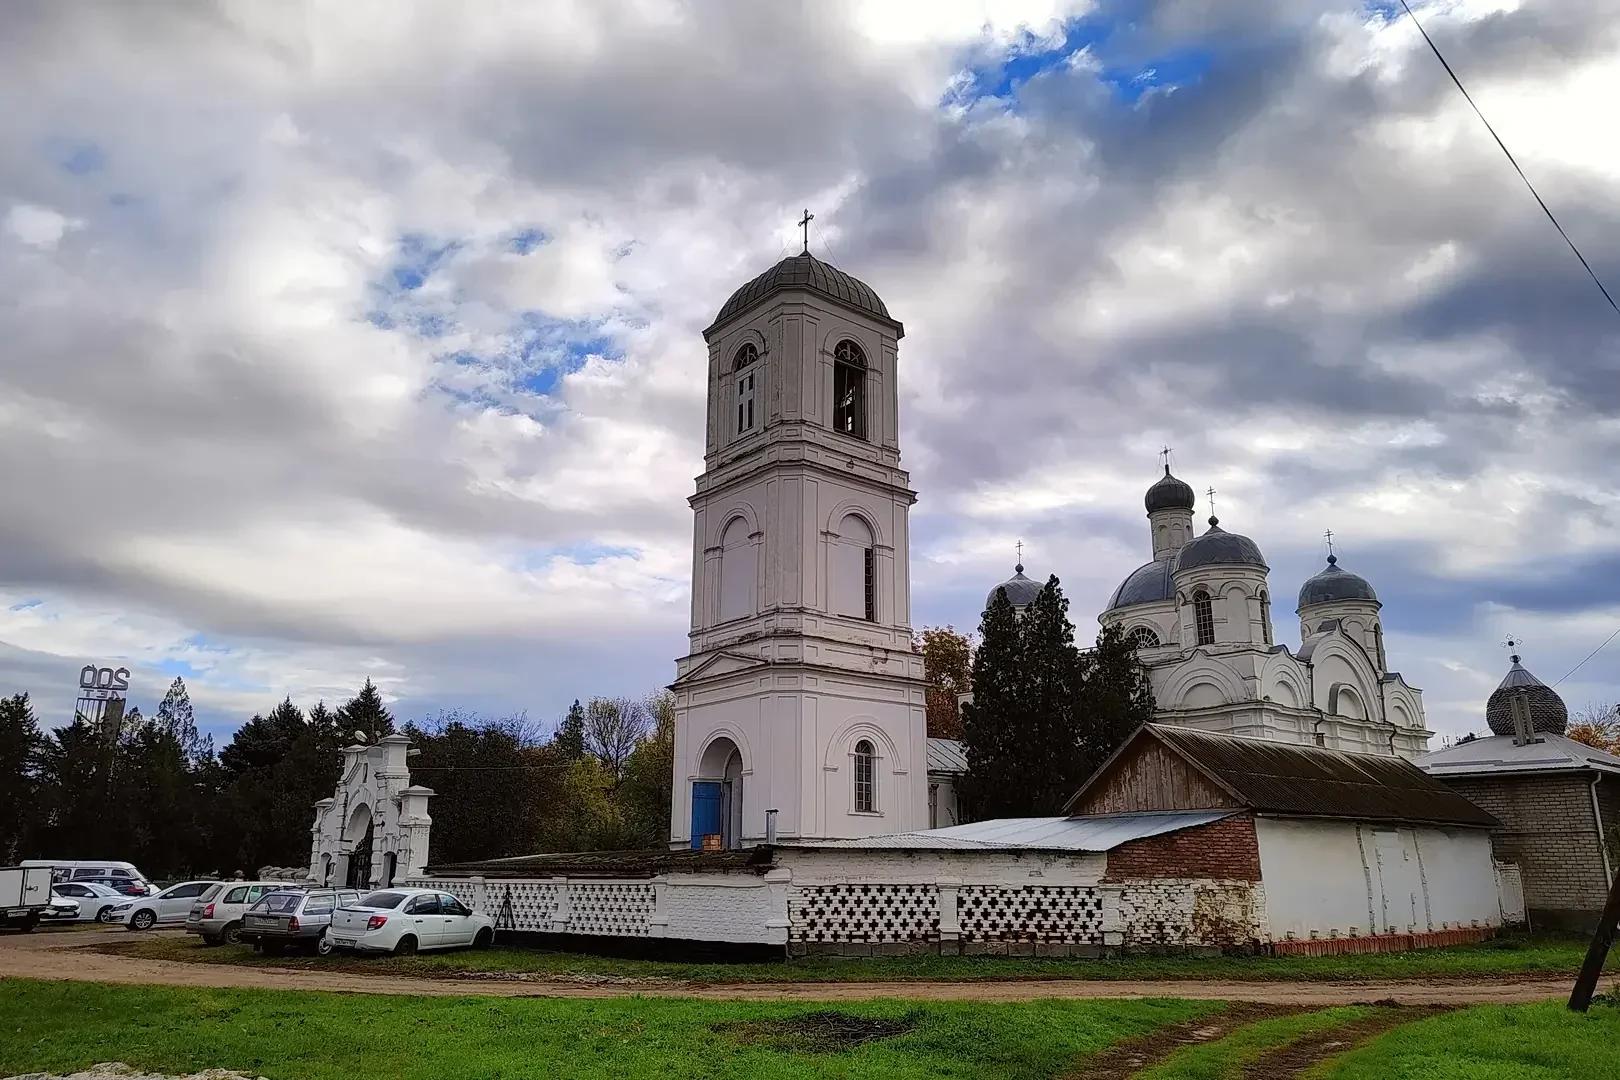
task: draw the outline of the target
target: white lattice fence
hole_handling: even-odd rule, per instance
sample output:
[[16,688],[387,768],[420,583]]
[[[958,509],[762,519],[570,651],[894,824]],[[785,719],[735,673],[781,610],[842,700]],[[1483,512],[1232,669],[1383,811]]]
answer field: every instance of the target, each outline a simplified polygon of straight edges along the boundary
[[618,936],[648,936],[649,924],[655,906],[655,889],[650,883],[569,883],[570,916],[569,930],[573,933]]
[[792,890],[789,897],[789,940],[799,942],[859,942],[886,943],[938,941],[940,921],[938,886],[928,884],[840,884],[820,886],[805,886]]
[[519,931],[551,932],[562,886],[557,883],[541,881],[493,881],[487,884],[487,913],[497,918],[497,927]]
[[1074,944],[1101,944],[1103,940],[1103,893],[1098,888],[1063,886],[1029,886],[1007,887],[969,885],[961,888],[958,895],[958,918],[961,941],[1008,941]]

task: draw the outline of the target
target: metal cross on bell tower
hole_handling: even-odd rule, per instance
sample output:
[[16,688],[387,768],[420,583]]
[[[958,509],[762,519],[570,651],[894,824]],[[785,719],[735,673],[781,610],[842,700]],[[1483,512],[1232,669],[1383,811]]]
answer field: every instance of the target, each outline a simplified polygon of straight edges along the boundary
[[815,217],[806,207],[803,212],[803,216],[797,223],[803,228],[803,249],[802,254],[808,254],[808,230],[810,223]]

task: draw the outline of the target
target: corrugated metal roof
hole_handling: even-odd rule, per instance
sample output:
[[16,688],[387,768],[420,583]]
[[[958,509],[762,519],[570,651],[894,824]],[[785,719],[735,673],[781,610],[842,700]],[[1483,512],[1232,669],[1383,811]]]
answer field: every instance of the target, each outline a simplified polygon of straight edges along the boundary
[[1399,757],[1353,753],[1162,725],[1147,725],[1149,732],[1230,789],[1245,805],[1264,813],[1483,826],[1490,827],[1499,824],[1490,814],[1444,786],[1408,760]]
[[1561,735],[1548,733],[1538,736],[1539,741],[1519,746],[1514,745],[1513,736],[1497,736],[1475,739],[1425,755],[1416,760],[1417,766],[1432,776],[1470,776],[1512,773],[1587,770],[1620,774],[1620,758]]
[[717,851],[652,849],[648,850],[547,853],[491,860],[430,865],[425,870],[431,876],[464,877],[479,875],[489,878],[573,876],[648,877],[668,872],[696,873],[747,870],[762,872],[773,866],[770,848],[762,847]]
[[965,773],[968,767],[963,744],[957,740],[930,738],[926,740],[925,766],[929,772]]
[[1231,815],[1233,810],[1123,814],[1092,817],[1052,817],[995,819],[934,830],[794,845],[818,849],[931,850],[1019,850],[1105,852],[1130,841],[1208,824]]

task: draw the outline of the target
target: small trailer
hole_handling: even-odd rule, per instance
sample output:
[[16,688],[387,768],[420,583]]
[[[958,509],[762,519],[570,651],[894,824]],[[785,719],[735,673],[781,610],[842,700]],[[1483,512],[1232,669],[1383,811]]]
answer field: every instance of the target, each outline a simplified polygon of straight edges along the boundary
[[15,928],[30,932],[37,926],[43,913],[52,901],[52,869],[48,867],[0,867],[0,927]]

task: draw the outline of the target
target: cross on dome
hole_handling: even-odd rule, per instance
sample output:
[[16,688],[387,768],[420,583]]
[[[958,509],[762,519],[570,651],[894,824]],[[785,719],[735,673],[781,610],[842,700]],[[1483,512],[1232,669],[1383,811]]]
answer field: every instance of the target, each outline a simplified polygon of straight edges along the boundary
[[803,217],[797,222],[803,229],[803,254],[808,254],[808,230],[810,222],[814,219],[814,215],[806,207],[803,212]]

